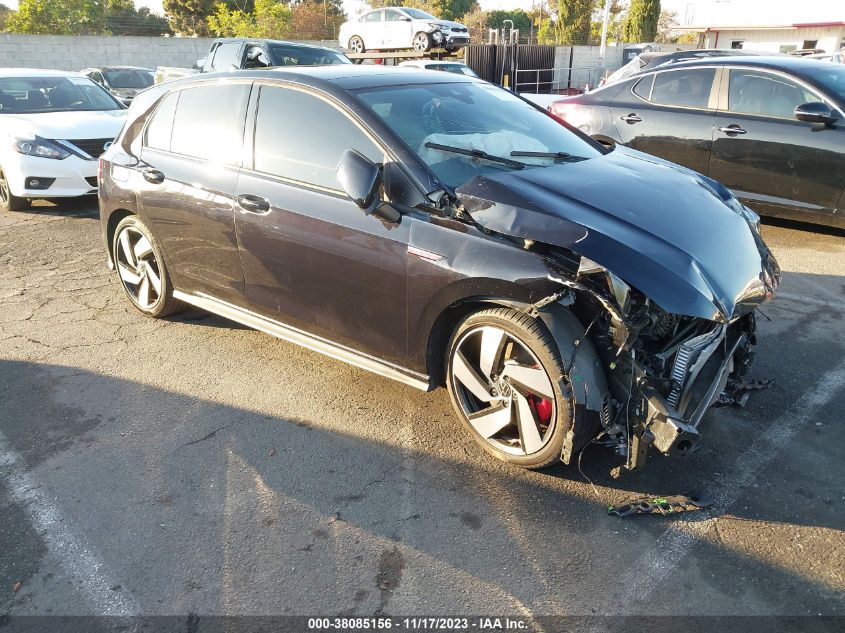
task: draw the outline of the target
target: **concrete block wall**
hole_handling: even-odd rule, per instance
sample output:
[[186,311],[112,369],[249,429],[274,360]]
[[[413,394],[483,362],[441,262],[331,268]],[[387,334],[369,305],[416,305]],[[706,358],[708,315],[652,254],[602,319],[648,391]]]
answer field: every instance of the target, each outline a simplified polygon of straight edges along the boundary
[[[1,33],[0,38],[0,67],[18,67],[52,69],[76,71],[86,67],[113,65],[129,65],[146,67],[154,69],[159,66],[191,67],[197,59],[205,56],[213,40],[208,38],[110,36],[72,36],[28,35]],[[337,42],[307,42],[338,48]]]

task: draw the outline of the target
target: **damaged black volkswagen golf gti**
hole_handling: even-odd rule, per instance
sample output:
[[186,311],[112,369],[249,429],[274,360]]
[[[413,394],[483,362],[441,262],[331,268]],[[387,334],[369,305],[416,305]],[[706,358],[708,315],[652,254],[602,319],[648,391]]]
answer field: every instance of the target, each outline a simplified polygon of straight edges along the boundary
[[756,308],[771,298],[780,278],[777,264],[758,234],[758,218],[719,183],[686,169],[623,147],[606,149],[505,90],[472,78],[441,73],[351,65],[201,76],[154,87],[135,98],[122,133],[102,158],[99,192],[103,235],[110,263],[131,302],[145,314],[159,318],[189,304],[424,390],[447,385],[457,414],[482,447],[498,458],[530,469],[572,459],[595,437],[616,444],[629,469],[642,464],[650,446],[664,454],[687,454],[698,445],[701,418],[712,403],[738,397],[754,354]]

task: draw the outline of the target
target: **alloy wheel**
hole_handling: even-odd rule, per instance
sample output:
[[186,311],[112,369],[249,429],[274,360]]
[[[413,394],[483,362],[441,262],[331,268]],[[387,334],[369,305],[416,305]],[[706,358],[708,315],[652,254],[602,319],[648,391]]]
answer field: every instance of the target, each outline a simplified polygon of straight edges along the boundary
[[413,41],[413,47],[415,51],[420,52],[424,52],[428,50],[429,46],[429,39],[426,33],[418,33],[415,37]]
[[496,450],[519,456],[531,455],[543,449],[552,438],[556,421],[555,398],[552,381],[537,357],[524,342],[502,329],[492,326],[482,326],[467,331],[455,345],[451,362],[451,374],[452,386],[461,411],[473,429]]
[[354,36],[350,41],[349,45],[349,49],[354,53],[359,54],[364,51],[364,44],[362,39],[358,36]]
[[10,191],[9,186],[4,173],[1,169],[0,172],[0,205],[5,207],[9,205],[10,197]]
[[116,258],[116,267],[122,283],[126,291],[139,308],[145,311],[151,311],[162,296],[162,289],[161,270],[156,258],[150,239],[136,227],[130,225],[124,227],[120,232],[117,239]]

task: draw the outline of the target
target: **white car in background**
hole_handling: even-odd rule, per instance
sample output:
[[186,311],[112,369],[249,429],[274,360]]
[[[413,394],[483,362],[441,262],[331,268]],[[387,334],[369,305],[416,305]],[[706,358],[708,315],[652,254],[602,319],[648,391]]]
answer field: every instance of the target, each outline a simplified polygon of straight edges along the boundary
[[84,196],[97,193],[98,158],[113,141],[126,119],[126,108],[106,90],[80,73],[30,69],[0,69],[0,210],[6,211],[27,209],[32,199]]
[[418,52],[425,52],[434,47],[453,51],[469,44],[469,32],[466,26],[457,22],[439,19],[421,10],[408,7],[389,7],[371,10],[352,20],[346,22],[341,26],[338,39],[341,46],[354,53],[362,53],[371,48],[378,51],[412,49]]
[[478,78],[478,75],[470,67],[465,64],[458,62],[431,60],[411,60],[402,62],[397,66],[404,67],[408,67],[447,72],[469,76]]

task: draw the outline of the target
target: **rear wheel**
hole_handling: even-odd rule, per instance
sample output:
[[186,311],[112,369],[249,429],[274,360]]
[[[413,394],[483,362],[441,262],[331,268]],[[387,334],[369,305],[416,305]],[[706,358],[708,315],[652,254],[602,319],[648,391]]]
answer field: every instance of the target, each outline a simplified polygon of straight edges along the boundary
[[363,39],[359,36],[354,36],[350,38],[347,49],[352,52],[358,54],[366,52]]
[[136,308],[148,316],[161,317],[177,312],[184,306],[173,297],[173,288],[158,246],[152,234],[138,216],[128,216],[119,223],[115,230],[113,245],[113,251],[116,270],[126,293]]
[[0,167],[0,210],[5,211],[17,211],[29,209],[32,203],[29,199],[16,196],[12,194],[4,171]]
[[526,468],[543,468],[559,459],[565,435],[571,424],[571,405],[557,381],[565,372],[556,344],[544,326],[537,320],[511,309],[493,308],[470,315],[457,328],[450,342],[447,372],[447,384],[453,405],[473,436],[485,450],[501,460]]
[[415,51],[420,52],[427,52],[431,49],[432,45],[432,40],[430,35],[424,32],[419,32],[414,36],[412,44]]

